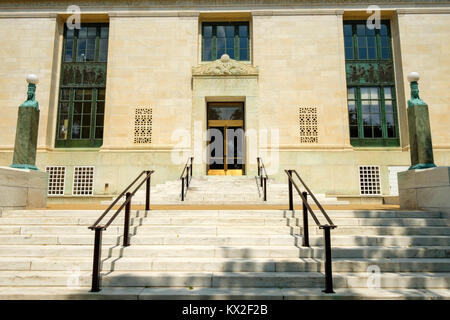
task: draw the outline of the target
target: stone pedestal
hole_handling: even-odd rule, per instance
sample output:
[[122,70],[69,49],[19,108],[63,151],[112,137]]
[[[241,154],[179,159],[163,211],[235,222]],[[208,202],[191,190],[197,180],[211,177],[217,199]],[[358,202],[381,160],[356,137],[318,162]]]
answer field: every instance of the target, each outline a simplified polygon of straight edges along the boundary
[[18,169],[7,167],[0,167],[0,209],[21,209],[44,208],[46,207],[47,199],[48,177],[48,173],[40,171],[27,169]]
[[400,206],[401,209],[409,209],[426,210],[439,211],[450,215],[450,167],[437,167],[433,168],[416,170],[410,170],[398,173],[398,179]]

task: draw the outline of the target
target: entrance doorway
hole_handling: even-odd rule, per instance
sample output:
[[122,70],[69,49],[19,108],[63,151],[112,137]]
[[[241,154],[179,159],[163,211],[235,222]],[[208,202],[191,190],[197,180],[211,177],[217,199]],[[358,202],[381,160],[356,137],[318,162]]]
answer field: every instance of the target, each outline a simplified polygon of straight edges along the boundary
[[207,104],[208,131],[207,166],[207,171],[208,175],[243,175],[245,172],[245,154],[244,111],[244,104],[235,102],[219,103],[216,102]]

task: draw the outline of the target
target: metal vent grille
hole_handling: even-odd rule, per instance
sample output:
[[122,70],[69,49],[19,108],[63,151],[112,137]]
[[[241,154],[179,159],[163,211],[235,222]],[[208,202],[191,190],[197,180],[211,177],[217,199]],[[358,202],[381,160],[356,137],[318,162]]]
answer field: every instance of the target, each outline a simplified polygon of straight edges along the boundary
[[358,166],[359,171],[360,191],[360,195],[381,195],[380,166],[369,165],[371,166]]
[[64,195],[65,183],[66,171],[66,167],[64,166],[46,166],[45,171],[49,174],[48,177],[48,194],[49,196],[58,195]]
[[300,143],[318,143],[318,128],[317,107],[299,107],[299,123]]
[[94,176],[94,166],[75,166],[74,169],[73,185],[73,189],[72,194],[77,195],[84,196],[93,194]]
[[136,108],[134,115],[134,144],[147,144],[152,142],[152,108]]

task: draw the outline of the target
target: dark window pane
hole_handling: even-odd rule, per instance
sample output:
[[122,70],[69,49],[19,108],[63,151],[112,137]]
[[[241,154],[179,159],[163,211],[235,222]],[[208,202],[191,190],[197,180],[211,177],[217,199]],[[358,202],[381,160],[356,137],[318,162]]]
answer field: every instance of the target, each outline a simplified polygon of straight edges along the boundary
[[216,36],[219,37],[223,37],[221,38],[225,37],[225,26],[217,26],[216,31]]
[[395,138],[396,136],[395,128],[392,126],[387,126],[387,133],[389,138]]
[[83,98],[83,90],[81,89],[76,89],[75,92],[75,100],[82,100]]
[[218,50],[222,50],[225,49],[225,38],[217,38],[217,48]]
[[91,112],[91,102],[86,102],[88,103],[84,103],[83,106],[83,114],[90,114]]
[[370,111],[370,102],[368,101],[363,101],[361,102],[362,108],[362,112],[365,113],[369,113]]
[[344,42],[346,47],[352,47],[353,45],[353,41],[352,37],[344,37]]
[[382,138],[383,136],[382,131],[382,127],[380,126],[376,126],[374,127],[373,128],[374,137],[376,138]]
[[392,101],[390,100],[386,100],[385,103],[385,109],[387,113],[393,113],[393,108]]
[[104,116],[102,115],[97,114],[96,121],[96,126],[99,127],[99,126],[103,127],[104,120]]
[[83,103],[79,102],[75,102],[74,105],[74,114],[81,114],[82,112],[82,107]]
[[249,60],[248,54],[248,50],[246,49],[242,49],[241,48],[240,53],[239,59],[242,60]]
[[349,115],[349,119],[350,125],[355,125],[359,124],[357,122],[357,114],[355,113],[350,113]]
[[75,116],[73,117],[72,132],[72,139],[79,139],[81,136],[81,129],[80,125],[81,121],[80,120],[80,116]]
[[63,114],[68,114],[69,112],[69,102],[61,102],[60,105],[60,113]]
[[364,126],[364,138],[373,138],[372,129],[372,127],[370,126]]
[[350,126],[350,137],[354,138],[358,138],[359,134],[358,131],[358,127],[356,126]]
[[239,26],[239,37],[248,37],[249,33],[248,35],[248,26],[246,25],[243,25]]
[[107,61],[108,43],[108,39],[100,39],[99,42],[99,52],[98,61],[101,62],[105,62]]
[[380,107],[378,101],[373,101],[372,99],[371,104],[370,112],[375,113],[380,113]]
[[73,40],[66,40],[65,52],[64,59],[65,62],[71,62],[73,59]]
[[92,89],[85,89],[84,92],[84,100],[92,100]]
[[380,114],[371,114],[371,124],[375,126],[381,126],[381,123]]
[[101,31],[100,36],[102,38],[108,38],[109,34],[109,27],[101,27]]
[[69,39],[73,39],[74,37],[74,35],[75,29],[66,29],[66,38]]
[[364,24],[358,24],[357,27],[357,35],[360,36],[364,36],[366,31],[366,25]]
[[97,100],[105,100],[105,89],[99,89],[98,92],[98,96]]
[[227,38],[226,41],[226,48],[229,49],[234,49],[234,38]]
[[226,51],[226,55],[227,53],[231,59],[235,59],[234,53],[234,49],[227,49]]
[[386,114],[386,124],[389,126],[394,126],[394,119],[393,114]]
[[359,48],[358,52],[359,54],[359,59],[367,59],[367,50],[364,48]]
[[356,112],[356,105],[355,101],[348,101],[348,108],[349,112]]
[[349,100],[353,100],[356,99],[356,94],[355,96],[356,88],[347,88],[347,97]]
[[95,133],[95,138],[98,139],[102,139],[103,137],[103,127],[97,127]]
[[248,47],[248,38],[241,38],[240,37],[239,42],[240,49],[247,49]]
[[90,126],[90,115],[84,115],[82,118],[82,126]]
[[344,35],[347,36],[352,36],[353,32],[352,31],[352,25],[346,24],[344,24]]
[[233,26],[226,26],[225,29],[225,33],[227,38],[234,38],[235,34],[235,27]]
[[367,47],[367,43],[366,39],[367,41],[366,37],[358,37],[358,47],[361,48],[365,48]]
[[365,125],[369,125],[371,124],[370,119],[370,114],[364,114],[362,115],[363,119],[363,124]]
[[81,27],[78,34],[78,38],[86,38],[87,36],[87,28],[85,27]]
[[204,26],[203,29],[203,37],[208,37],[208,38],[212,37],[212,28],[214,27],[210,26]]
[[371,59],[376,59],[376,48],[369,48],[368,51],[368,58]]
[[382,59],[390,59],[390,57],[391,57],[389,48],[382,48]]
[[80,39],[78,40],[77,53],[77,60],[78,62],[82,62],[86,61],[86,40]]
[[88,38],[95,38],[97,34],[97,28],[95,27],[89,27],[88,30]]
[[381,36],[385,36],[388,35],[388,28],[386,24],[382,23],[381,25],[380,34]]
[[82,139],[89,139],[90,137],[90,127],[86,126],[88,127],[82,127]]
[[62,89],[61,92],[60,100],[69,100],[70,98],[70,89]]
[[346,59],[352,59],[354,58],[353,53],[353,48],[346,47],[345,50],[345,55]]

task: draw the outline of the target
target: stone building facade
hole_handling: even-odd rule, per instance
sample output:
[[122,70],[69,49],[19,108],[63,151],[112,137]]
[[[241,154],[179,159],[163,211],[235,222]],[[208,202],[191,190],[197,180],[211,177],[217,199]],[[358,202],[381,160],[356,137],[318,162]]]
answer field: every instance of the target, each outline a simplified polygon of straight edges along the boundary
[[[0,165],[11,165],[18,105],[25,99],[27,73],[35,73],[40,79],[36,94],[41,109],[38,141],[37,168],[51,172],[50,194],[56,196],[97,196],[117,194],[142,169],[156,169],[152,184],[178,178],[185,162],[191,154],[195,159],[194,175],[235,174],[256,175],[256,156],[261,156],[272,178],[285,179],[284,169],[298,169],[314,191],[331,195],[374,196],[396,194],[396,172],[410,165],[407,120],[407,102],[410,88],[405,76],[412,71],[420,72],[421,98],[429,104],[434,157],[437,165],[450,165],[450,57],[450,1],[377,1],[381,11],[371,11],[368,1],[268,1],[199,1],[78,1],[80,24],[77,28],[77,9],[70,0],[40,1],[0,1]],[[223,133],[242,128],[244,136],[236,136],[233,143],[242,138],[244,147],[236,152],[227,167],[207,164],[210,157],[207,128],[214,128]]]

